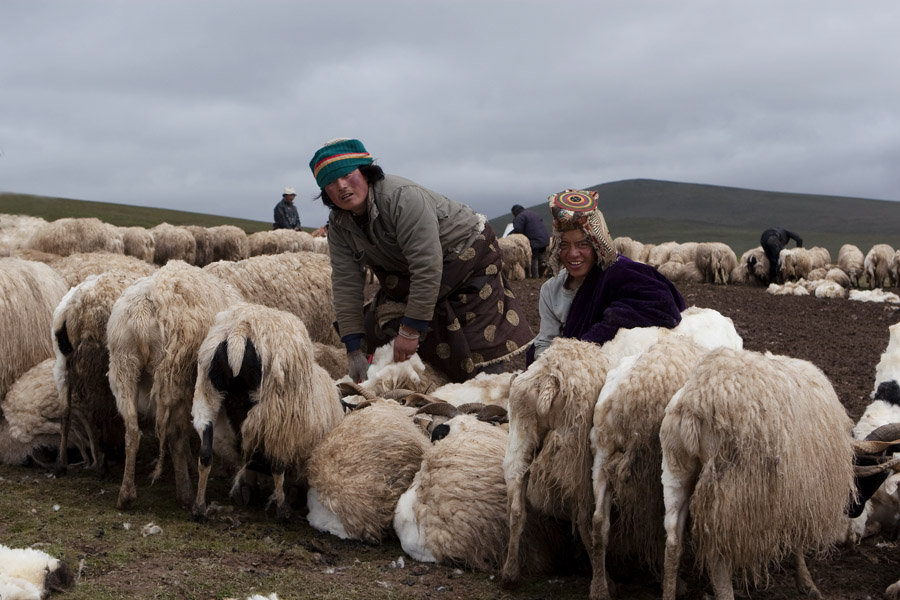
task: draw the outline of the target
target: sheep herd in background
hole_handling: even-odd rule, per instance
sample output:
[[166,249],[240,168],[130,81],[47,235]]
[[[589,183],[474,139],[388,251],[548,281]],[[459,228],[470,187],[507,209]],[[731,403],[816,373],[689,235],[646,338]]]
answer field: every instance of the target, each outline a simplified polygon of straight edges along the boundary
[[[327,245],[303,232],[277,230],[248,235],[236,227],[115,227],[95,219],[42,219],[0,215],[0,272],[0,462],[18,466],[30,461],[63,475],[74,451],[83,466],[105,472],[113,455],[125,461],[117,508],[126,509],[136,501],[135,470],[140,438],[150,436],[157,445],[154,480],[172,463],[177,501],[201,521],[208,516],[207,485],[214,458],[233,477],[230,498],[246,507],[266,489],[280,519],[292,518],[290,491],[304,491],[311,526],[339,537],[375,543],[394,536],[413,559],[500,573],[504,585],[514,585],[524,573],[550,573],[580,553],[591,562],[593,600],[612,597],[606,557],[633,560],[661,575],[662,597],[674,600],[684,548],[713,585],[717,599],[733,598],[732,580],[760,583],[772,565],[789,556],[796,561],[798,588],[818,594],[805,566],[805,554],[899,526],[898,475],[888,474],[875,458],[875,484],[855,492],[855,455],[896,450],[884,427],[900,420],[900,324],[890,327],[890,342],[877,367],[871,403],[855,429],[825,375],[808,361],[747,351],[730,319],[711,309],[690,307],[678,327],[623,330],[604,346],[560,338],[525,372],[492,374],[455,385],[417,357],[393,364],[390,345],[375,351],[366,383],[347,382],[346,356],[335,332]],[[871,291],[900,282],[900,253],[881,243],[864,256],[856,246],[844,245],[835,264],[825,248],[784,250],[779,261],[785,284],[768,282],[769,264],[760,246],[738,256],[723,243],[646,244],[617,237],[616,251],[656,267],[672,281],[769,285],[771,294],[800,289],[821,297],[847,297],[865,281]],[[510,280],[528,276],[530,247],[515,235],[499,240]],[[852,498],[860,505],[860,516],[851,519],[847,511]],[[41,556],[43,573],[58,570]],[[888,597],[900,598],[900,585],[893,584]]]

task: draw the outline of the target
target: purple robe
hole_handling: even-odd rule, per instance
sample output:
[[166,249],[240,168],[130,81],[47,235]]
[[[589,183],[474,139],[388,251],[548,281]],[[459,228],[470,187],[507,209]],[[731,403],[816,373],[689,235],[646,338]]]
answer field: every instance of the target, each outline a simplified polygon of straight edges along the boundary
[[579,288],[570,308],[562,336],[602,344],[612,339],[620,328],[630,328],[654,326],[673,328],[681,321],[681,313],[686,307],[684,300],[673,284],[653,267],[619,255],[617,261],[605,270],[595,267],[587,276]]

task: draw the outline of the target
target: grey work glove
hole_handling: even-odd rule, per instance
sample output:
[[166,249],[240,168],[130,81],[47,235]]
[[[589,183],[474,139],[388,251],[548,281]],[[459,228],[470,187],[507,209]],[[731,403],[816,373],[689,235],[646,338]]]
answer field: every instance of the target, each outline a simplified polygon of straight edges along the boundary
[[364,353],[360,350],[356,350],[349,353],[348,356],[349,376],[353,382],[360,383],[367,380],[368,361]]

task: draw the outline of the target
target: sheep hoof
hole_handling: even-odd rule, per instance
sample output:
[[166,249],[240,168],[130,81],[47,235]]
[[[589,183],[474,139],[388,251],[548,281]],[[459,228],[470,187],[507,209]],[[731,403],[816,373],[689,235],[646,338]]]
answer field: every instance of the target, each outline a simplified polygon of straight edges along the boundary
[[276,512],[277,518],[281,521],[285,522],[290,520],[292,516],[293,512],[289,504],[286,502],[283,504],[278,506]]
[[249,486],[241,484],[233,487],[230,494],[233,503],[238,506],[246,507],[250,505],[254,496],[253,489]]
[[505,572],[501,576],[501,586],[505,589],[509,590],[517,588],[519,584],[519,576],[512,577]]
[[121,491],[117,503],[117,509],[126,509],[130,507],[134,500],[136,500],[136,493],[130,492]]
[[207,521],[207,506],[204,504],[199,505],[194,503],[192,510],[192,519],[193,521],[202,523]]
[[59,463],[54,466],[53,473],[55,477],[59,478],[67,475],[68,466],[65,464],[59,464]]

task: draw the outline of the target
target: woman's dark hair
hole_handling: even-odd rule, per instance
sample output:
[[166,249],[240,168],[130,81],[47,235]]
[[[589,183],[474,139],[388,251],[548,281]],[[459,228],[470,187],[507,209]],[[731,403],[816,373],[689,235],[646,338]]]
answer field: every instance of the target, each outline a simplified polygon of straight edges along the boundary
[[[380,166],[373,164],[368,165],[363,165],[357,168],[366,180],[369,185],[373,184],[384,179],[384,171]],[[324,205],[331,209],[337,209],[337,207],[328,196],[324,189],[320,189],[320,194],[316,197],[321,199]]]

